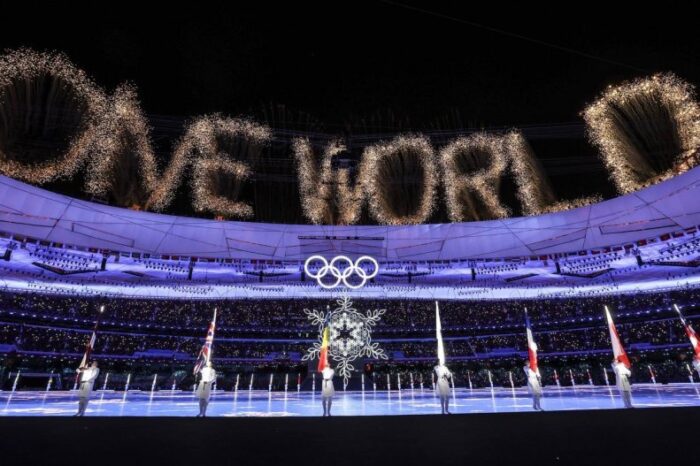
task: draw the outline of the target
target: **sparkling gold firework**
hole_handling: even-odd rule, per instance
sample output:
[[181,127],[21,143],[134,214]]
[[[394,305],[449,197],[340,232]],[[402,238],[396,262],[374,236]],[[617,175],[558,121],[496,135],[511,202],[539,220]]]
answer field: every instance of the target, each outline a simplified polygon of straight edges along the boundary
[[359,176],[362,184],[369,196],[370,212],[380,224],[395,225],[416,224],[424,222],[430,217],[435,205],[436,189],[439,179],[435,159],[435,153],[427,138],[420,135],[398,136],[390,142],[377,144],[365,148]]
[[508,217],[509,209],[502,204],[499,198],[499,188],[502,176],[506,168],[508,156],[502,136],[483,133],[476,133],[466,137],[459,137],[440,150],[440,158],[443,168],[447,207],[451,219],[455,222],[471,220],[481,220]]
[[150,194],[160,185],[155,158],[149,136],[150,129],[146,120],[141,111],[134,86],[122,85],[116,90],[109,103],[109,110],[101,120],[95,132],[96,136],[93,142],[93,152],[88,169],[88,179],[86,185],[86,191],[94,195],[109,198],[111,202],[122,206],[145,205]]
[[366,197],[360,180],[351,186],[349,169],[344,168],[332,169],[332,162],[333,158],[347,149],[341,141],[332,141],[326,145],[320,158],[314,150],[310,141],[306,138],[295,138],[292,147],[297,163],[301,203],[304,214],[310,222],[317,224],[338,224],[345,225],[357,223]]
[[520,131],[512,131],[503,136],[503,142],[518,189],[517,194],[524,215],[534,215],[557,212],[584,206],[602,200],[599,195],[584,197],[572,200],[557,201],[550,183],[540,164],[537,160],[529,144]]
[[[23,48],[8,53],[0,57],[0,173],[35,184],[41,184],[57,179],[71,176],[79,169],[86,159],[96,135],[96,129],[107,108],[107,100],[104,92],[62,54],[54,53],[42,53]],[[66,131],[65,125],[71,126],[72,136],[68,138],[67,148],[59,159],[52,153],[44,153],[39,157],[29,157],[27,150],[13,151],[11,141],[16,141],[25,133],[45,135],[59,130]],[[66,114],[66,106],[77,111]],[[75,115],[80,117],[76,122]]]
[[608,88],[596,101],[584,110],[583,115],[588,127],[588,134],[591,141],[601,149],[603,161],[610,171],[611,178],[621,193],[628,193],[669,178],[691,168],[696,163],[690,156],[696,154],[700,145],[700,107],[695,100],[693,87],[672,74],[658,74],[648,78],[644,78]]
[[[229,118],[214,115],[200,118],[192,124],[182,142],[185,147],[191,147],[197,155],[194,165],[194,171],[192,179],[193,203],[195,210],[202,212],[210,212],[223,217],[247,218],[254,214],[251,206],[236,199],[241,190],[243,181],[250,176],[251,170],[247,162],[257,158],[265,145],[271,138],[271,130],[266,126],[245,119]],[[222,187],[229,192],[221,193]],[[226,174],[231,175],[230,177],[221,176]]]

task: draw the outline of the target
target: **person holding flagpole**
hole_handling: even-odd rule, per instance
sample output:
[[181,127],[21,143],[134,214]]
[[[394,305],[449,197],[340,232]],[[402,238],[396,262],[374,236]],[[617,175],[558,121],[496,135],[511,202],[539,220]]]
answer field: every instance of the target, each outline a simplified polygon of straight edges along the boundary
[[436,328],[437,350],[438,362],[434,369],[437,381],[436,384],[436,389],[441,405],[441,414],[451,414],[449,411],[449,401],[451,393],[451,389],[450,382],[452,378],[452,374],[445,364],[445,353],[441,330],[441,322],[439,312],[439,306],[436,300]]
[[700,341],[696,333],[691,324],[687,322],[681,312],[679,307],[675,303],[673,306],[679,315],[681,322],[693,348],[694,354],[692,363],[693,367],[700,377]]
[[99,370],[97,361],[93,361],[90,367],[82,367],[77,370],[80,380],[78,397],[79,399],[79,409],[75,416],[81,417],[85,414],[94,385],[95,381],[99,375],[100,370]]
[[201,349],[194,367],[193,372],[195,376],[199,373],[200,379],[196,392],[199,402],[199,413],[196,417],[206,417],[206,412],[210,399],[212,387],[215,382],[217,376],[211,361],[212,349],[215,331],[217,312],[215,307],[213,318],[209,326],[204,344]]
[[527,381],[528,389],[533,399],[533,410],[538,411],[543,411],[541,404],[542,391],[541,378],[538,367],[537,354],[537,350],[538,348],[534,340],[531,329],[529,318],[526,310],[525,309],[526,331],[529,362],[525,364],[524,369]]
[[[99,370],[97,361],[92,361],[91,367],[88,367],[88,361],[93,350],[96,340],[96,334],[99,322],[99,315],[98,316],[92,334],[86,345],[84,354],[80,364],[76,372],[76,380],[79,384],[78,390],[78,399],[79,401],[78,412],[74,415],[80,417],[85,414],[94,385],[95,381],[99,375]],[[104,305],[99,308],[99,314],[104,312]]]
[[625,408],[633,408],[631,396],[631,385],[629,381],[631,374],[631,364],[620,339],[609,310],[605,305],[605,312],[611,340],[614,356],[612,363],[612,368],[616,378],[616,385],[623,401]]
[[317,369],[322,375],[322,386],[321,388],[322,394],[323,417],[331,416],[332,399],[335,393],[333,378],[335,373],[329,362],[330,328],[326,321],[322,333],[322,342],[319,355],[319,361]]
[[212,387],[216,379],[216,372],[213,367],[211,361],[207,361],[205,367],[202,368],[199,373],[200,377],[200,381],[197,390],[197,395],[199,399],[199,413],[196,417],[206,417],[206,412],[210,399]]

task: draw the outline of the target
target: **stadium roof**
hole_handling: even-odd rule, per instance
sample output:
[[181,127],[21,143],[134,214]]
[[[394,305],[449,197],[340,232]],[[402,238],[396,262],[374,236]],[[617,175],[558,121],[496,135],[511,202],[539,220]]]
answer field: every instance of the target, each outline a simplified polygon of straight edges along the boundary
[[345,226],[293,225],[211,220],[158,214],[108,206],[72,198],[0,176],[0,232],[81,247],[162,255],[289,261],[303,260],[313,254],[345,254],[352,257],[366,254],[385,261],[412,261],[541,256],[622,245],[697,226],[700,222],[700,168],[696,168],[674,178],[631,194],[573,210],[535,216],[476,222],[403,226]]

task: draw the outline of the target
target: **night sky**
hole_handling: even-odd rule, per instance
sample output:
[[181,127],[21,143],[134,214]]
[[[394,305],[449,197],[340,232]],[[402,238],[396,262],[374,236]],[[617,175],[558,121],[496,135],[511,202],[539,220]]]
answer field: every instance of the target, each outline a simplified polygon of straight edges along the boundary
[[[152,8],[143,3],[130,5],[120,2],[98,7],[95,2],[82,8],[26,6],[23,10],[3,12],[0,46],[4,49],[26,46],[41,50],[60,50],[110,92],[124,80],[137,84],[144,111],[152,117],[156,136],[160,130],[158,116],[170,116],[182,119],[213,112],[262,118],[264,108],[282,104],[291,112],[307,114],[318,131],[343,134],[350,128],[387,133],[447,126],[477,128],[577,125],[581,127],[562,141],[543,132],[544,143],[532,141],[537,153],[550,173],[558,192],[565,198],[598,192],[607,197],[614,194],[594,148],[584,139],[580,111],[608,85],[661,71],[671,71],[693,84],[700,84],[700,59],[697,52],[697,19],[680,4],[665,2],[660,10],[632,4],[617,9],[585,3],[538,9],[531,5],[514,8],[505,4],[494,5],[490,11],[475,9],[470,2],[436,3],[364,1],[337,3],[331,8],[328,2],[295,2],[294,7],[276,2],[255,2],[255,8],[231,1],[225,6],[208,4]],[[576,178],[580,171],[595,174],[584,187]],[[567,157],[578,160],[563,167],[555,160]]]
[[257,8],[206,5],[183,9],[173,6],[148,14],[145,9],[116,3],[99,11],[86,7],[87,17],[65,8],[45,9],[39,16],[34,6],[4,17],[0,35],[2,49],[23,46],[62,51],[109,90],[126,79],[137,84],[147,113],[184,116],[219,111],[232,114],[248,113],[262,104],[279,103],[314,116],[330,128],[350,118],[388,109],[401,116],[408,116],[418,128],[457,108],[464,119],[483,126],[552,123],[579,121],[578,112],[608,84],[658,71],[672,71],[692,83],[700,83],[700,69],[695,18],[670,2],[660,11],[631,6],[616,12],[591,6],[573,12],[566,8],[537,10],[529,6],[518,11],[501,4],[490,12],[473,10],[461,2],[423,6],[430,11],[583,52],[598,60],[385,2],[348,2],[331,10],[325,1],[303,7],[282,7],[276,2],[256,2]]

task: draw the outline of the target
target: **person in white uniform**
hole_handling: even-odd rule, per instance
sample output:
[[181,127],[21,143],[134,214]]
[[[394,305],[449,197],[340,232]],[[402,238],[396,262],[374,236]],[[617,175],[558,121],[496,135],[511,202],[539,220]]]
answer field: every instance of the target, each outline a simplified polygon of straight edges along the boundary
[[699,377],[700,377],[700,358],[696,357],[693,360],[692,364]]
[[99,370],[97,362],[93,361],[90,367],[82,367],[77,370],[80,378],[80,382],[78,395],[79,403],[79,408],[75,416],[83,416],[87,408],[90,396],[94,386],[95,381],[99,375]]
[[322,371],[322,394],[323,416],[331,416],[331,412],[332,400],[335,392],[333,383],[334,371],[330,366],[326,366]]
[[529,364],[525,364],[524,369],[525,374],[527,379],[528,390],[531,395],[533,399],[533,409],[537,411],[543,411],[540,402],[542,395],[542,388],[539,375],[534,371],[530,368]]
[[621,361],[613,360],[612,367],[616,377],[616,385],[621,396],[625,407],[628,408],[633,408],[631,397],[631,386],[628,378],[631,376],[631,372]]
[[199,413],[196,417],[205,417],[211,394],[212,387],[216,379],[216,372],[212,366],[211,361],[208,361],[205,366],[200,371],[200,379],[197,390],[197,395],[199,399]]
[[451,388],[450,383],[452,375],[449,369],[443,364],[438,363],[434,368],[434,370],[437,379],[436,388],[437,393],[440,399],[442,414],[451,414],[449,411],[449,401],[451,393]]

